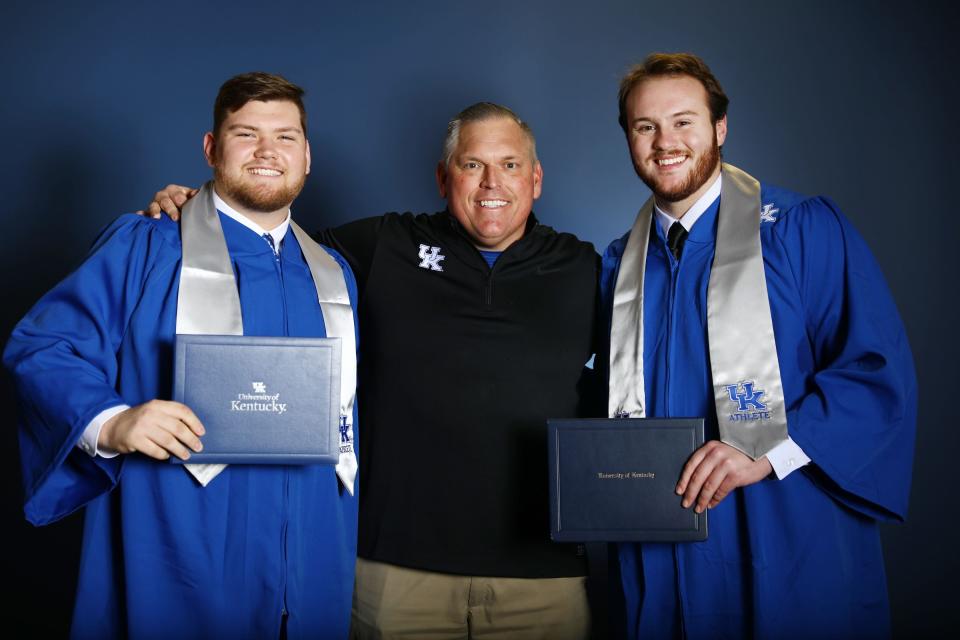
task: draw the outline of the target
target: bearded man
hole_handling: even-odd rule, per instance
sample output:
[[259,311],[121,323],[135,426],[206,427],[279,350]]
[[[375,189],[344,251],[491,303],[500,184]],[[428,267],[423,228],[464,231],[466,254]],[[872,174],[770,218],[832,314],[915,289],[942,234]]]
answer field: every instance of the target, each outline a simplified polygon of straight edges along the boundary
[[675,489],[684,507],[710,511],[709,538],[705,542],[622,544],[619,550],[629,637],[872,637],[889,635],[889,615],[878,522],[905,518],[914,444],[917,384],[905,332],[879,268],[860,236],[829,199],[804,197],[760,182],[719,158],[728,131],[726,95],[704,61],[690,54],[653,54],[624,77],[619,90],[620,120],[637,174],[653,192],[630,232],[610,245],[603,258],[601,289],[611,334],[609,353],[597,358],[609,367],[609,413],[611,417],[706,417],[708,442],[690,457]]
[[[350,444],[342,446],[338,465],[172,465],[165,462],[171,455],[186,461],[201,448],[205,429],[189,406],[170,401],[174,333],[241,333],[247,336],[341,337],[344,362],[354,357],[356,284],[344,259],[314,243],[290,219],[289,206],[302,188],[311,163],[301,88],[274,74],[250,73],[231,78],[222,86],[215,102],[213,131],[204,136],[204,151],[215,177],[198,195],[191,225],[133,215],[121,216],[102,233],[84,264],[40,300],[15,329],[3,356],[20,394],[20,439],[26,491],[25,516],[36,525],[46,524],[86,507],[80,576],[72,629],[74,637],[264,637],[347,637],[356,548],[355,458]],[[350,401],[341,407],[341,426],[354,424],[352,380],[342,379]],[[335,311],[319,292],[328,287],[340,306]],[[238,308],[213,302],[238,299]],[[215,273],[209,265],[221,259],[223,269]]]

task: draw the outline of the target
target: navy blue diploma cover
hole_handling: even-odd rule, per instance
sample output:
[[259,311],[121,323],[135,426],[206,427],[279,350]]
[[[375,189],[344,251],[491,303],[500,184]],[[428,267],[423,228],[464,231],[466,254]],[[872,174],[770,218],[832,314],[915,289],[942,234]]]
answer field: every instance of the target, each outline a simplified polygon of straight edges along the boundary
[[173,399],[187,405],[196,413],[207,432],[202,438],[203,452],[191,454],[189,463],[336,464],[339,457],[339,425],[341,346],[339,338],[300,338],[177,334],[175,343]]
[[551,523],[551,539],[565,542],[612,541],[701,541],[707,538],[707,513],[696,514],[692,508],[684,509],[675,489],[683,468],[690,456],[704,442],[704,422],[702,418],[651,419],[548,419],[548,450]]

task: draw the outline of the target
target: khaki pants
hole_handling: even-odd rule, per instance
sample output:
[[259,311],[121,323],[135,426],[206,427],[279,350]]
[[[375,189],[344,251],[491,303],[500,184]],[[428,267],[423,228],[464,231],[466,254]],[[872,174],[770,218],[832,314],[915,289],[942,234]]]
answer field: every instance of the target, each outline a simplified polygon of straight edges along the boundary
[[358,558],[353,600],[351,639],[358,640],[405,638],[453,639],[486,638],[581,640],[590,636],[590,618],[584,577],[534,579],[464,576],[416,570]]

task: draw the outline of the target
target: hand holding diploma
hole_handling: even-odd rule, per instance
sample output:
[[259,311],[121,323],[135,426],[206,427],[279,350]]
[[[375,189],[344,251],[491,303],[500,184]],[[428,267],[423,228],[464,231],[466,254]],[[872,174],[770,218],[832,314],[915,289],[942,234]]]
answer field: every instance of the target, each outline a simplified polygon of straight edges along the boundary
[[714,508],[734,489],[756,483],[769,475],[773,468],[765,456],[755,460],[733,447],[717,440],[713,440],[708,442],[694,452],[684,467],[675,493],[683,495],[682,506],[687,509],[696,502],[694,509],[698,514],[709,508]]
[[203,447],[199,437],[205,435],[204,427],[191,409],[182,403],[155,399],[123,411],[110,419],[103,425],[98,438],[98,447],[124,454],[138,452],[159,460],[167,460],[172,454],[184,461],[190,458],[190,450],[200,452]]

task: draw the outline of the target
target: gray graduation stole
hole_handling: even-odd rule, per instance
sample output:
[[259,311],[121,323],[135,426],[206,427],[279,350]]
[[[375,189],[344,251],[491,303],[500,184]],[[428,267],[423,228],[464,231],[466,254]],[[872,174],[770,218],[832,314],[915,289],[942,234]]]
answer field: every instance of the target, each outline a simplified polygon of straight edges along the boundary
[[[757,459],[788,438],[786,412],[763,264],[759,232],[760,218],[760,185],[753,177],[725,162],[721,170],[722,187],[715,252],[707,293],[708,342],[717,417],[722,441]],[[611,417],[645,417],[645,399],[643,360],[643,283],[654,201],[652,196],[640,209],[623,254],[615,287],[611,331],[609,400],[608,407]]]
[[[232,266],[218,214],[214,206],[212,182],[208,182],[183,208],[181,219],[182,261],[178,298],[176,330],[178,334],[243,335],[240,301]],[[336,473],[351,496],[358,467],[353,446],[353,411],[356,387],[356,351],[354,317],[342,271],[338,263],[291,220],[291,226],[308,265],[315,285],[328,337],[337,337],[342,341],[340,416],[341,422],[346,421],[349,442],[341,444]],[[226,464],[185,464],[186,468],[204,487],[225,468]]]

